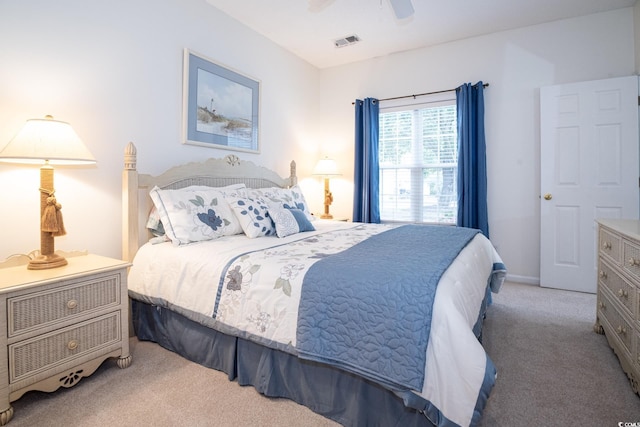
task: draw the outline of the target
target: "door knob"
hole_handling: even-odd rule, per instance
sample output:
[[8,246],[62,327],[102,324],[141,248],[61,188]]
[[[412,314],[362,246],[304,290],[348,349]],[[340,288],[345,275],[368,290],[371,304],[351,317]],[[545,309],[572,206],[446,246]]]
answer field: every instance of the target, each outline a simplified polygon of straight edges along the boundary
[[550,193],[546,193],[544,196],[545,201],[546,200],[550,200],[552,199],[552,195]]

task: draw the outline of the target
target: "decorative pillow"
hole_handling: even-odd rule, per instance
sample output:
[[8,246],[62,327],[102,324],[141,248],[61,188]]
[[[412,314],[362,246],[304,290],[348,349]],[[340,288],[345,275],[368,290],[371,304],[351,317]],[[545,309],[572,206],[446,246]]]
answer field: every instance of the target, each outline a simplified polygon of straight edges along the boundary
[[288,189],[275,187],[256,189],[246,189],[249,197],[260,196],[266,199],[271,206],[278,204],[287,209],[298,209],[303,211],[308,220],[312,221],[316,218],[312,216],[300,187],[297,185]]
[[[222,192],[226,195],[241,196],[246,196],[246,186],[243,182],[238,184],[233,184],[223,187],[194,186],[190,186],[174,190],[172,191],[178,191],[191,192],[199,190],[218,190]],[[154,205],[151,210],[145,227],[155,236],[165,236],[165,231],[161,219],[160,213],[157,207]]]
[[163,190],[155,187],[151,190],[150,195],[159,214],[165,232],[174,245],[181,245],[199,241],[210,240],[227,235],[241,234],[243,230],[236,217],[225,199],[225,190],[207,187],[189,187],[177,190]]
[[150,213],[146,224],[146,228],[155,236],[161,236],[165,235],[164,227],[163,227],[158,209],[154,206],[153,206]]
[[304,212],[299,209],[288,209],[277,206],[269,208],[271,217],[274,222],[277,236],[281,238],[302,232],[311,231],[315,231],[313,224],[308,219]]
[[252,198],[227,196],[226,200],[236,216],[245,234],[250,238],[254,238],[264,236],[275,235],[275,230],[268,209],[268,203],[261,197]]

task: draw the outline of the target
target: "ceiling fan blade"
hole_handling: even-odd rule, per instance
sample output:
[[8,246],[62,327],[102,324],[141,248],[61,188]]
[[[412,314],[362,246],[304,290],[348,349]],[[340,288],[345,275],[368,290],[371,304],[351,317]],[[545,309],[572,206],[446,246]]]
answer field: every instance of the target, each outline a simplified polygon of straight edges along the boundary
[[409,17],[414,14],[414,9],[412,5],[411,0],[389,0],[393,9],[397,19],[404,19]]

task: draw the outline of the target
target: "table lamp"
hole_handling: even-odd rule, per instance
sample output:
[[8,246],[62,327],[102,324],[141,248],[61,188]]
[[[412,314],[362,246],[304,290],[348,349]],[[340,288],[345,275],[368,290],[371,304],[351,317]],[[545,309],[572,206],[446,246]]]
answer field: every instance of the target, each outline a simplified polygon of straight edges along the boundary
[[326,157],[320,160],[319,160],[314,169],[313,174],[316,175],[324,176],[324,214],[320,215],[322,219],[331,219],[334,217],[329,213],[329,208],[333,201],[333,197],[329,185],[329,180],[332,176],[336,176],[340,175],[335,160]]
[[61,213],[61,206],[55,198],[54,179],[54,170],[52,165],[83,165],[97,163],[93,156],[69,124],[65,122],[54,120],[52,116],[47,116],[43,119],[29,119],[18,133],[0,152],[0,162],[31,164],[41,164],[40,173],[40,254],[32,258],[28,265],[28,269],[40,270],[59,267],[67,264],[67,260],[62,256],[54,252],[54,237],[66,234]]

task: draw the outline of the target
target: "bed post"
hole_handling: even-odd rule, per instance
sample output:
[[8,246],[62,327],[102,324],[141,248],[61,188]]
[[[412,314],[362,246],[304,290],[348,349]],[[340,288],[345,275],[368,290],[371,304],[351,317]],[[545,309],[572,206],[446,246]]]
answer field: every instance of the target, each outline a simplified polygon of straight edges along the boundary
[[298,182],[297,175],[296,163],[293,159],[290,164],[290,169],[289,186],[292,187],[296,185],[297,185],[297,180]]
[[136,157],[137,151],[135,145],[130,141],[124,151],[124,167],[122,175],[122,259],[131,262],[138,248],[138,175],[136,169]]

